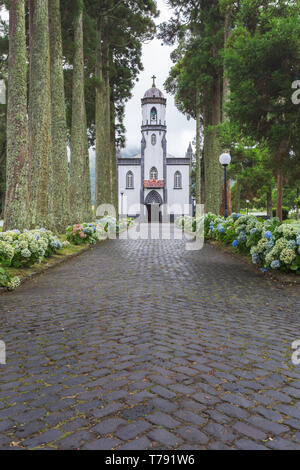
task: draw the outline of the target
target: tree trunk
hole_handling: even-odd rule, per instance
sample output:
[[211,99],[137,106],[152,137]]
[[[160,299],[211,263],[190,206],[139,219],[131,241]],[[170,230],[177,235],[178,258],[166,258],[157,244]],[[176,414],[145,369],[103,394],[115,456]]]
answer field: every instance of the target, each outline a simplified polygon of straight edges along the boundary
[[282,212],[283,180],[283,176],[284,160],[289,156],[290,142],[289,140],[281,140],[280,144],[275,153],[275,161],[277,169],[277,190],[276,211],[276,215],[282,222]]
[[201,146],[200,148],[201,136],[200,134],[201,130],[201,124],[200,101],[200,96],[197,90],[196,95],[196,173],[196,204],[201,204]]
[[277,172],[277,192],[276,211],[276,215],[282,222],[282,203],[283,183],[283,177],[282,170],[280,167]]
[[[229,120],[227,115],[225,106],[228,100],[230,91],[230,85],[229,80],[227,76],[227,73],[225,63],[223,67],[224,72],[223,77],[223,95],[222,116],[222,122],[226,122]],[[231,15],[230,11],[225,13],[224,26],[224,50],[226,50],[229,37],[230,37],[231,31]]]
[[241,182],[239,177],[237,177],[235,190],[234,207],[234,211],[238,213],[240,212],[241,193]]
[[74,47],[73,72],[72,109],[71,146],[70,178],[71,211],[73,222],[78,223],[87,222],[91,215],[91,207],[89,210],[87,202],[90,198],[90,185],[89,162],[88,148],[87,123],[85,103],[84,86],[84,66],[83,43],[83,17],[82,8],[79,7],[78,11],[74,19]]
[[96,113],[96,150],[95,173],[95,212],[99,205],[109,203],[110,196],[108,197],[110,185],[110,179],[109,168],[107,164],[106,143],[106,105],[104,89],[105,89],[105,81],[103,75],[103,63],[104,59],[102,39],[102,35],[103,21],[100,19],[97,26],[97,40],[96,63],[95,73],[97,81],[96,94],[96,101],[95,105]]
[[267,192],[267,216],[271,218],[273,217],[273,213],[272,198],[272,190],[270,187],[269,190]]
[[208,124],[212,126],[207,133],[207,153],[206,158],[205,179],[206,201],[206,211],[215,213],[216,214],[220,214],[222,202],[223,180],[223,173],[222,168],[219,162],[219,157],[221,152],[221,148],[217,133],[216,125],[220,124],[221,118],[221,77],[215,80],[212,98],[211,111]]
[[49,43],[48,8],[48,0],[29,0],[30,28],[30,76],[29,99],[29,187],[31,218],[31,227],[48,226],[48,192],[49,170],[50,138],[51,122],[50,99],[50,66]]
[[9,49],[8,82],[7,125],[7,147],[6,190],[4,222],[4,230],[17,229],[22,230],[28,227],[28,129],[27,106],[27,70],[26,47],[25,24],[25,0],[11,0],[10,4],[9,21]]
[[67,226],[70,222],[70,203],[67,148],[67,137],[65,103],[62,45],[60,6],[60,0],[51,0],[49,3],[49,23],[50,45],[51,83],[51,152],[49,169],[50,173],[49,196],[49,213],[51,217],[51,226],[54,231],[64,232]]
[[111,100],[110,77],[110,45],[107,39],[105,41],[104,39],[103,52],[104,59],[103,63],[104,67],[103,73],[104,81],[105,112],[105,149],[107,170],[109,175],[107,201],[108,203],[113,204],[112,195],[112,182],[113,176],[112,163],[113,155],[112,157],[111,138],[111,127],[112,123],[111,112]]
[[299,204],[298,200],[299,196],[299,188],[297,188],[296,191],[296,196],[297,200],[296,207],[296,215],[295,215],[297,222],[299,218]]
[[210,197],[207,190],[208,179],[208,174],[210,170],[210,164],[211,162],[209,157],[210,155],[210,146],[211,134],[207,128],[210,122],[211,104],[205,101],[203,108],[203,117],[204,139],[203,151],[204,169],[204,185],[203,192],[204,190],[202,201],[205,207],[205,212],[208,212],[206,208],[210,205],[208,201]]
[[112,98],[110,102],[111,109],[110,113],[111,121],[110,133],[111,139],[111,163],[112,179],[112,183],[111,187],[112,191],[112,203],[115,209],[116,216],[118,216],[118,186],[117,163],[116,145],[115,130],[115,107]]

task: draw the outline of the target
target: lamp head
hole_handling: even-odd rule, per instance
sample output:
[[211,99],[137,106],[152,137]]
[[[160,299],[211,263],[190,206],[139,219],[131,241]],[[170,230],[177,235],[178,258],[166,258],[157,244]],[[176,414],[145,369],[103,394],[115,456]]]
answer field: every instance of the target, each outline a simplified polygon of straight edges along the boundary
[[229,165],[231,161],[231,157],[229,153],[222,153],[219,158],[219,161],[221,165],[225,166]]

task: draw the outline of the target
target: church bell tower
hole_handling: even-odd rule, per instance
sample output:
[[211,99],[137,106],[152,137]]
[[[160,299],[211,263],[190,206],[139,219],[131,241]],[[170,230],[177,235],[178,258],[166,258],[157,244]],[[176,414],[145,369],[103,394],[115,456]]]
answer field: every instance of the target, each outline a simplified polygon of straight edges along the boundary
[[167,154],[166,149],[167,146],[166,137],[167,128],[166,123],[166,100],[160,90],[156,87],[155,80],[156,76],[152,76],[153,81],[152,86],[144,95],[141,101],[142,109],[142,123],[141,130],[142,134],[141,149],[141,204],[149,205],[154,202],[158,204],[167,203],[167,181],[166,158]]

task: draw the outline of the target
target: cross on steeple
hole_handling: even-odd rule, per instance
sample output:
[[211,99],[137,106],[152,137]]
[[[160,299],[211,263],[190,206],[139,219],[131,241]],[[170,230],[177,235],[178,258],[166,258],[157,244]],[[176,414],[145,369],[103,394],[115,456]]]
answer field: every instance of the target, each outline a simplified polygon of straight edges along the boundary
[[153,80],[152,88],[156,88],[155,79],[158,78],[154,75],[151,77]]

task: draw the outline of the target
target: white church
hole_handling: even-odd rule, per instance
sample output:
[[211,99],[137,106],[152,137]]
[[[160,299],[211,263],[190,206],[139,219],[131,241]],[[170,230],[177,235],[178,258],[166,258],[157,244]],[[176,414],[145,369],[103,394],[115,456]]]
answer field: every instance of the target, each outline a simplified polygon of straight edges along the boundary
[[122,157],[120,150],[117,155],[118,175],[119,214],[133,217],[142,216],[150,220],[154,213],[161,221],[161,212],[172,220],[176,215],[189,214],[191,201],[190,194],[190,169],[192,153],[191,143],[185,157],[173,157],[167,153],[167,144],[166,135],[167,131],[166,118],[166,100],[161,92],[155,85],[155,77],[153,77],[153,85],[145,94],[141,101],[142,107],[142,122],[141,131],[142,135],[141,146],[141,153],[132,157]]

